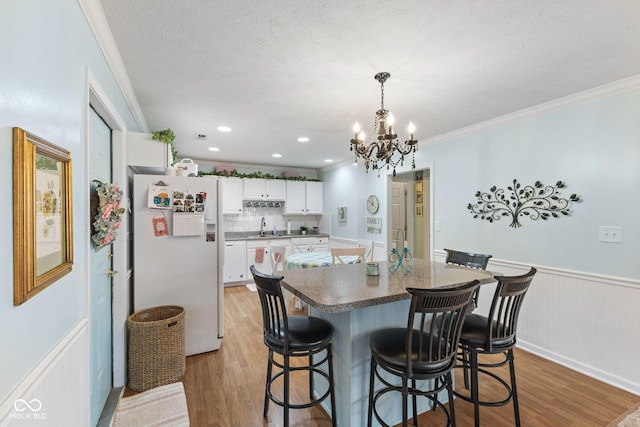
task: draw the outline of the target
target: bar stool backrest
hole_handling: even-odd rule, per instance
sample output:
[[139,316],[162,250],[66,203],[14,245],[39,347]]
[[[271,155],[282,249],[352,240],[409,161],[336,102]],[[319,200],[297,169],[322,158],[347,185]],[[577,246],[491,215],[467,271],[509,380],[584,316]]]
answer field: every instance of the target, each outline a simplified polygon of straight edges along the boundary
[[[407,290],[412,296],[407,326],[406,349],[417,349],[417,359],[413,359],[415,354],[412,350],[406,352],[406,367],[409,377],[412,378],[414,363],[416,367],[430,365],[430,370],[438,371],[450,369],[454,365],[461,331],[473,295],[479,285],[479,281],[475,280],[462,286],[451,289],[429,289],[407,288]],[[416,334],[413,330],[417,330],[421,333]],[[423,342],[428,337],[429,343]]]
[[283,296],[280,282],[284,276],[275,276],[262,273],[255,269],[255,265],[251,265],[250,270],[253,276],[260,299],[263,319],[263,331],[265,343],[268,345],[282,346],[286,352],[289,346],[288,321],[287,316],[286,305]]
[[498,283],[491,306],[488,317],[487,334],[485,340],[485,349],[488,351],[493,351],[494,347],[499,348],[504,347],[505,349],[515,345],[517,325],[520,311],[525,295],[529,288],[535,274],[538,271],[532,267],[528,273],[520,276],[494,276]]
[[479,254],[448,249],[443,249],[447,252],[447,256],[445,262],[458,265],[474,268],[485,270],[487,266],[488,262],[492,255],[484,254]]

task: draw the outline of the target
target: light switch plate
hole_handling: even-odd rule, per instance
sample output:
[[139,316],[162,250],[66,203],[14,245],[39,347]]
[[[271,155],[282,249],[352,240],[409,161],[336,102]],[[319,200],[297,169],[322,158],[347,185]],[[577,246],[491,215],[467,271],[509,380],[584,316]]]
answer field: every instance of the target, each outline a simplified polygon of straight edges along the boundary
[[622,243],[622,228],[619,226],[599,226],[599,239],[601,242],[614,243]]
[[441,225],[440,221],[436,220],[434,223],[434,231],[436,232],[440,232],[441,230]]

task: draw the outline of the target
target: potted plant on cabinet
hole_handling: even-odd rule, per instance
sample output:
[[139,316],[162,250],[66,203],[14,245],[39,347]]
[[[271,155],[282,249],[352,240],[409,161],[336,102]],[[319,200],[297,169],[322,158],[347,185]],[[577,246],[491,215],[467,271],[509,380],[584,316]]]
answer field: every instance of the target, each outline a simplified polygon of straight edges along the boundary
[[171,128],[166,128],[168,129],[157,131],[153,131],[152,140],[157,140],[165,143],[170,145],[171,152],[172,158],[172,164],[175,164],[177,157],[177,150],[173,147],[173,142],[175,138],[175,135]]
[[308,227],[305,225],[304,225],[300,227],[300,231],[301,235],[306,235],[308,230]]

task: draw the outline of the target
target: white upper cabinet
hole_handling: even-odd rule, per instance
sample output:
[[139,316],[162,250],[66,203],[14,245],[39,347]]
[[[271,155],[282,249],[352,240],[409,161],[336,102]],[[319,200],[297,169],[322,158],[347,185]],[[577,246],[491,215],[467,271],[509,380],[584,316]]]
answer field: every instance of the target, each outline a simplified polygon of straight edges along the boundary
[[242,197],[243,191],[243,180],[239,178],[221,178],[222,188],[222,204],[223,214],[241,214],[243,203]]
[[285,214],[305,214],[306,210],[306,187],[305,182],[299,181],[286,181],[286,191]]
[[152,134],[148,134],[135,132],[126,132],[126,161],[127,165],[138,166],[167,168],[172,162],[172,158],[170,145],[160,141],[152,140]]
[[267,199],[272,200],[277,200],[284,201],[286,198],[286,181],[277,179],[267,179],[265,183],[266,195]]
[[285,200],[286,194],[286,183],[284,180],[272,179],[258,179],[244,178],[244,183],[243,198],[246,200],[276,200],[280,201]]
[[323,182],[306,182],[306,193],[305,197],[306,205],[306,214],[323,214]]
[[286,193],[285,214],[323,214],[323,182],[286,181]]

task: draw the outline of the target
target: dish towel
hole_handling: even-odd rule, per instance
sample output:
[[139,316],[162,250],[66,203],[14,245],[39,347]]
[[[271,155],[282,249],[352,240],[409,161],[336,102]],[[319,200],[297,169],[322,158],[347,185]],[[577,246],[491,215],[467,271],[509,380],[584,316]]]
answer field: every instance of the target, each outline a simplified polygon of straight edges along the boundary
[[261,264],[264,260],[264,256],[265,248],[256,248],[255,257],[255,263]]

